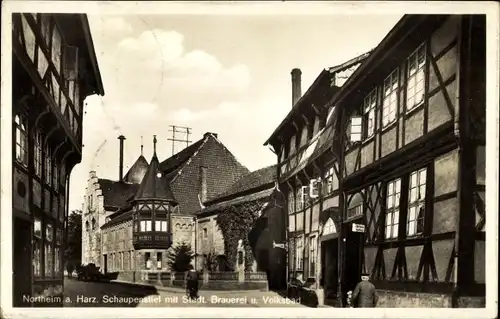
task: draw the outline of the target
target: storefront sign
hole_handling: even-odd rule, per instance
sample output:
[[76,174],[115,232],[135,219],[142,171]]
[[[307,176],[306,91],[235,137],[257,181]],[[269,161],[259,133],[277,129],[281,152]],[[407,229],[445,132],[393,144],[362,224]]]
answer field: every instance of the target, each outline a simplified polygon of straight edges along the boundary
[[357,224],[353,223],[352,226],[352,232],[356,232],[363,233],[365,232],[365,225],[361,224]]

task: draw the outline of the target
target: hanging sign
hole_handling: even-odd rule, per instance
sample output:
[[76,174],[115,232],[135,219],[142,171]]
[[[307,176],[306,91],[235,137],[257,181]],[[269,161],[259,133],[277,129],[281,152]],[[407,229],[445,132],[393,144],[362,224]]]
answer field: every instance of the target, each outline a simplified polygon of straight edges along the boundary
[[364,233],[365,231],[365,225],[363,224],[359,224],[353,223],[352,226],[352,232]]

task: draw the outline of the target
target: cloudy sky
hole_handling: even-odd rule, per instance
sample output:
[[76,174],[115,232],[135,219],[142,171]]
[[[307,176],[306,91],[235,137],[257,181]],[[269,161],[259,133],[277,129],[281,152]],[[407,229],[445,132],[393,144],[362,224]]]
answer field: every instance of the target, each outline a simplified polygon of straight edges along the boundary
[[94,169],[101,178],[118,179],[119,142],[116,137],[121,134],[126,136],[124,162],[125,172],[140,154],[141,136],[144,140],[144,155],[149,160],[152,155],[152,140],[155,133],[158,139],[157,150],[160,161],[172,155],[171,133],[169,125],[192,127],[191,141],[196,141],[206,132],[216,132],[221,140],[242,164],[253,170],[276,163],[276,156],[263,144],[291,108],[290,70],[296,67],[302,69],[302,92],[305,92],[323,68],[342,63],[375,47],[401,17],[401,15],[247,15],[94,15],[88,15],[106,95],[102,97],[94,96],[87,98],[85,108],[83,161],[72,171],[70,209],[81,209],[89,171]]

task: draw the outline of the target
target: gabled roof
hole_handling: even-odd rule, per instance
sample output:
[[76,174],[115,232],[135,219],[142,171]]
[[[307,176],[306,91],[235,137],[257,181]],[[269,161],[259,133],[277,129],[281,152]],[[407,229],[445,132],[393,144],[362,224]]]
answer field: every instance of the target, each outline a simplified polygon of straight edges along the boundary
[[141,155],[132,166],[129,170],[124,177],[124,181],[132,183],[137,183],[137,184],[141,183],[142,180],[149,166],[148,162],[147,161],[143,155]]
[[183,149],[183,150],[160,163],[159,169],[164,173],[168,174],[174,171],[181,166],[193,156],[193,155],[199,148],[203,143],[203,138]]
[[104,207],[107,208],[108,207],[119,208],[125,205],[128,199],[136,193],[139,187],[139,184],[114,181],[107,179],[97,179],[100,186],[104,200]]
[[176,203],[175,199],[170,188],[169,182],[161,172],[159,167],[160,165],[155,151],[154,153],[149,166],[136,194],[134,200],[164,200]]
[[246,192],[250,191],[253,189],[272,184],[276,181],[277,171],[277,165],[272,165],[254,171],[247,174],[242,177],[234,183],[226,190],[213,198],[210,202],[215,202],[220,200],[224,198],[231,197],[231,195],[237,195]]

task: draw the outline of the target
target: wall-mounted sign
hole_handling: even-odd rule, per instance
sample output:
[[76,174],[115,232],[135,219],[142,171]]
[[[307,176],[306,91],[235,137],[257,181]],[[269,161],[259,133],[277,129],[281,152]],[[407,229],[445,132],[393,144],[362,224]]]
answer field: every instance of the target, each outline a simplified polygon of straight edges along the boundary
[[353,223],[352,226],[352,232],[364,233],[365,231],[365,225],[363,224],[359,224]]

